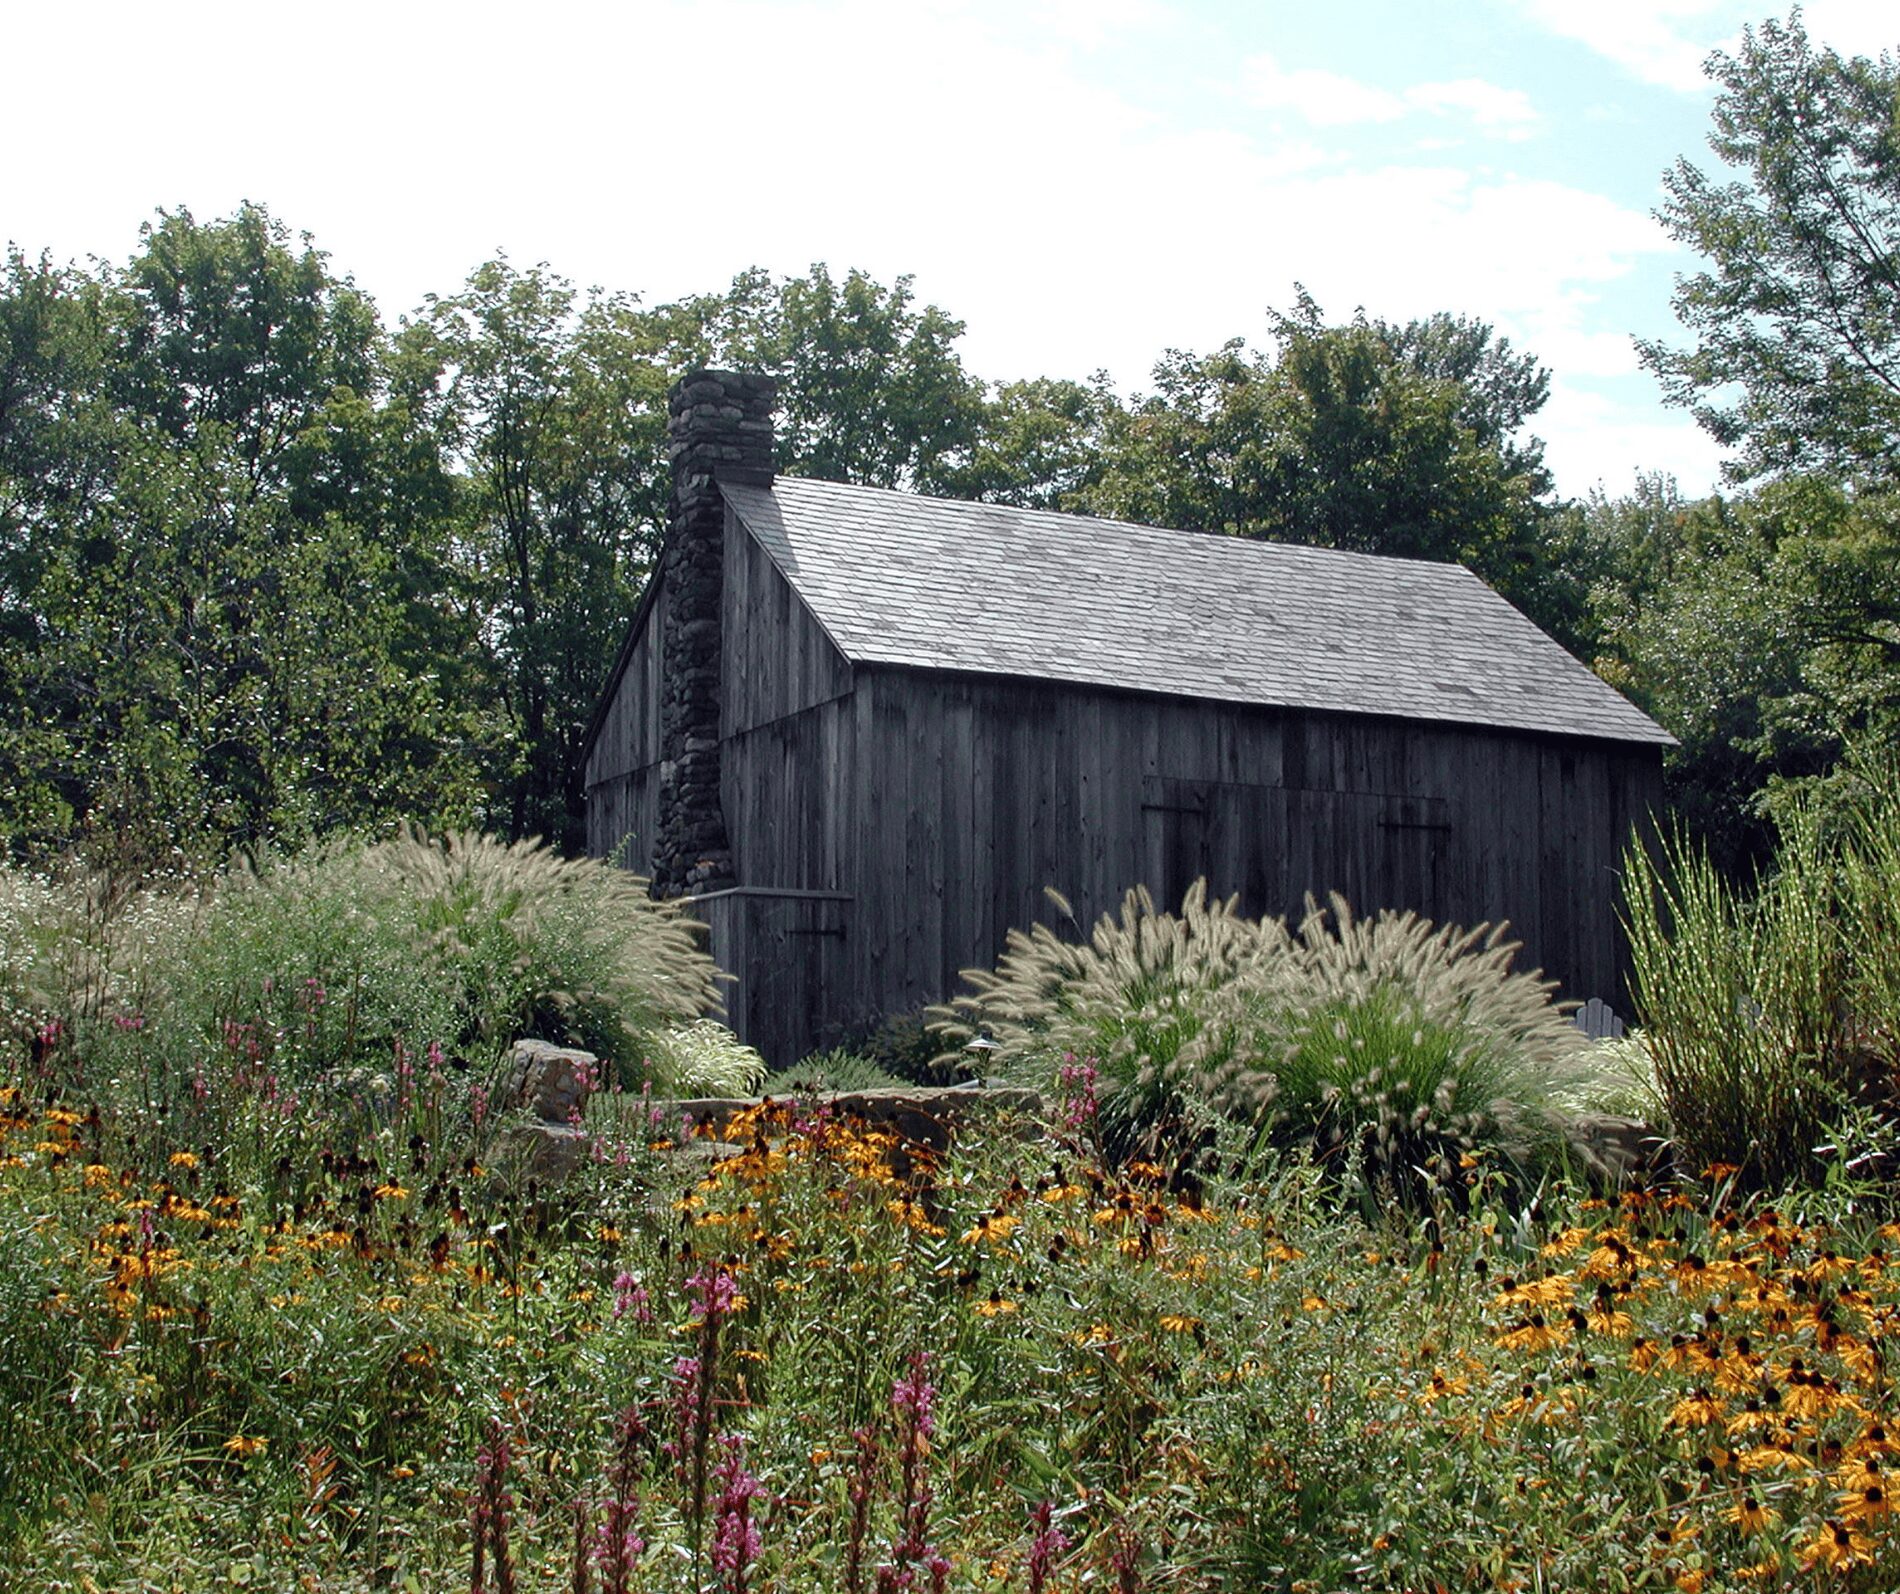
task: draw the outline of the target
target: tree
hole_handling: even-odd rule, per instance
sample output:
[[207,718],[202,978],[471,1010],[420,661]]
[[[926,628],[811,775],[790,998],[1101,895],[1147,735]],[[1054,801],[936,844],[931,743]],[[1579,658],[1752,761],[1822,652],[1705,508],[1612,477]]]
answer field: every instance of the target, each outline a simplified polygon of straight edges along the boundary
[[949,491],[974,447],[984,419],[984,386],[966,373],[953,346],[964,325],[934,305],[915,306],[912,277],[902,275],[889,287],[854,269],[839,283],[821,262],[804,276],[776,281],[760,269],[743,272],[725,294],[688,301],[711,363],[771,374],[779,383],[777,433],[779,468],[786,474],[925,491]]
[[85,843],[96,855],[130,864],[408,816],[467,821],[477,779],[466,714],[443,694],[444,615],[425,555],[440,471],[409,410],[385,390],[385,341],[367,301],[258,207],[210,225],[163,213],[126,269],[83,274],[12,259],[0,297],[5,397],[0,399],[0,517],[7,623],[0,641],[0,682],[13,724],[0,737],[0,834],[16,853]]
[[512,838],[540,835],[568,851],[580,850],[586,834],[581,739],[664,532],[667,488],[664,472],[665,393],[678,352],[673,317],[649,318],[630,296],[594,294],[582,301],[570,282],[539,265],[523,272],[499,257],[476,269],[459,295],[430,302],[404,340],[406,357],[433,370],[445,412],[446,437],[464,476],[459,557],[477,610],[474,620],[508,732],[511,756],[500,774],[496,819]]
[[1900,748],[1900,503],[1887,496],[1856,495],[1815,477],[1790,477],[1743,497],[1684,502],[1667,482],[1652,479],[1624,500],[1595,499],[1583,507],[1601,556],[1597,602],[1604,639],[1597,670],[1636,699],[1680,740],[1666,764],[1672,806],[1732,874],[1769,861],[1775,838],[1770,813],[1781,792],[1828,778],[1850,746],[1876,751]]
[[1674,311],[1695,342],[1684,350],[1651,340],[1639,348],[1671,400],[1690,407],[1714,438],[1740,451],[1728,469],[1734,481],[1813,470],[1862,483],[1890,484],[1900,477],[1900,60],[1848,58],[1810,44],[1797,12],[1746,30],[1736,54],[1712,56],[1707,70],[1720,87],[1709,146],[1738,176],[1722,182],[1683,159],[1664,178],[1669,198],[1657,215],[1673,237],[1705,256],[1709,268],[1677,279]]
[[1548,378],[1529,356],[1516,355],[1482,324],[1441,317],[1399,329],[1360,318],[1331,327],[1304,292],[1294,313],[1275,320],[1276,351],[1268,356],[1235,339],[1210,357],[1172,350],[1154,369],[1155,392],[1106,417],[1105,459],[1096,480],[1079,497],[1095,511],[1154,524],[1383,554],[1462,562],[1573,646],[1583,608],[1581,586],[1566,576],[1544,545],[1553,525],[1536,441],[1517,442],[1517,429],[1542,400]]

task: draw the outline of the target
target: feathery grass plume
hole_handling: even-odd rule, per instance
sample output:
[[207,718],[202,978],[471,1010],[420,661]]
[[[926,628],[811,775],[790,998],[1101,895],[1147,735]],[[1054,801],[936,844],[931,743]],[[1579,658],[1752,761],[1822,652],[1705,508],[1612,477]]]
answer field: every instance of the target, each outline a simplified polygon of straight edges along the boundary
[[648,1038],[646,1057],[652,1068],[675,1088],[695,1094],[737,1097],[755,1095],[766,1078],[767,1066],[760,1054],[741,1043],[731,1030],[711,1019],[702,1019],[690,1024],[670,1026],[657,1031]]
[[[1818,1175],[1816,1154],[1855,1086],[1852,1048],[1844,1044],[1847,1019],[1853,1008],[1853,961],[1843,926],[1858,919],[1854,905],[1842,903],[1842,882],[1856,879],[1811,803],[1797,802],[1786,809],[1774,870],[1749,897],[1724,880],[1706,854],[1679,834],[1662,840],[1657,858],[1639,844],[1626,855],[1626,922],[1631,944],[1634,989],[1662,1103],[1686,1166],[1735,1163],[1748,1183],[1771,1188]],[[1887,911],[1870,903],[1857,928],[1871,934]],[[1862,880],[1869,887],[1885,865],[1869,859]]]
[[[397,837],[376,844],[330,841],[286,859],[241,862],[230,871],[201,954],[200,985],[227,989],[241,1002],[268,980],[273,990],[312,974],[348,994],[362,1022],[346,1034],[351,1050],[367,1041],[435,1039],[472,1052],[495,1052],[519,1035],[539,1035],[588,1048],[632,1071],[664,1026],[697,1018],[716,1005],[716,973],[694,924],[676,905],[653,901],[643,881],[600,860],[562,858],[535,840],[510,843],[468,832],[436,837],[407,826]],[[387,1038],[364,1033],[378,1025],[393,1031]]]
[[1489,1146],[1523,1162],[1556,1138],[1548,1108],[1557,1089],[1580,1075],[1587,1044],[1553,996],[1556,983],[1511,967],[1519,943],[1506,940],[1507,926],[1441,927],[1409,910],[1359,918],[1336,892],[1323,909],[1310,896],[1292,952],[1267,981],[1244,981],[1238,995],[1259,1064],[1257,1118],[1267,1138],[1355,1168],[1380,1193],[1410,1197],[1426,1184],[1453,1177],[1459,1156]]
[[1408,912],[1358,919],[1337,893],[1324,910],[1312,901],[1296,935],[1280,919],[1244,919],[1232,899],[1209,901],[1204,882],[1195,882],[1177,915],[1157,911],[1144,889],[1129,892],[1118,915],[1102,917],[1085,943],[1066,942],[1045,926],[1012,933],[996,971],[965,971],[974,991],[935,1011],[938,1030],[954,1042],[987,1033],[1004,1067],[1052,1075],[1063,1055],[1092,1059],[1098,1071],[1102,1133],[1110,1152],[1124,1153],[1144,1137],[1169,1130],[1195,1103],[1258,1127],[1268,1140],[1335,1158],[1346,1149],[1383,1189],[1410,1187],[1418,1165],[1438,1166],[1482,1142],[1525,1155],[1550,1136],[1544,1101],[1578,1065],[1584,1042],[1540,975],[1514,972],[1505,927],[1443,928]]
[[[974,991],[930,1012],[934,1028],[956,1046],[983,1034],[996,1044],[995,1063],[1005,1071],[1051,1076],[1064,1054],[1093,1059],[1099,1072],[1100,1128],[1111,1151],[1125,1152],[1142,1136],[1180,1117],[1188,1093],[1221,1104],[1250,1095],[1256,1061],[1234,1005],[1223,996],[1245,977],[1264,983],[1291,952],[1291,942],[1283,922],[1242,918],[1235,898],[1209,901],[1204,879],[1188,888],[1179,915],[1157,910],[1146,888],[1129,890],[1117,915],[1103,915],[1085,942],[1068,942],[1044,925],[1011,931],[997,969],[962,971]],[[1070,918],[1067,902],[1051,891],[1051,900]]]

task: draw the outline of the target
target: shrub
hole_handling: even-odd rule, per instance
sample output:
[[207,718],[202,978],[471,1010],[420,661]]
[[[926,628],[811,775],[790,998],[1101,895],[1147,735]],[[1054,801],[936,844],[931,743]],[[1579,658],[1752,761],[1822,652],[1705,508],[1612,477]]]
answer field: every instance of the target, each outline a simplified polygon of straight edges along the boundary
[[769,1077],[761,1088],[765,1094],[775,1096],[807,1096],[827,1092],[887,1089],[905,1082],[882,1068],[869,1057],[848,1049],[836,1048],[825,1052],[815,1053],[796,1064]]
[[954,1040],[981,1030],[995,1040],[1002,1065],[1046,1074],[1064,1058],[1090,1058],[1099,1075],[1099,1122],[1110,1148],[1125,1151],[1145,1137],[1164,1135],[1197,1105],[1254,1124],[1265,1139],[1366,1171],[1384,1189],[1410,1187],[1415,1169],[1483,1143],[1522,1153],[1551,1136],[1542,1107],[1552,1088],[1577,1066],[1584,1043],[1539,976],[1511,972],[1515,945],[1487,925],[1464,932],[1391,911],[1360,921],[1336,894],[1328,911],[1311,904],[1296,936],[1279,919],[1245,920],[1232,901],[1210,903],[1198,881],[1176,915],[1156,911],[1146,892],[1135,890],[1078,945],[1043,927],[1013,934],[998,970],[965,973],[975,990],[939,1012],[939,1028]]
[[564,860],[536,844],[409,832],[380,844],[333,840],[290,856],[238,862],[213,879],[116,893],[100,877],[80,875],[49,883],[10,872],[0,902],[0,976],[16,1045],[29,1046],[43,1084],[99,1088],[122,1135],[160,1135],[186,1147],[207,1138],[245,1145],[263,1166],[278,1161],[296,1136],[320,1133],[341,1151],[376,1136],[421,1134],[432,1146],[483,1134],[486,1083],[512,1038],[531,1034],[586,1047],[619,1066],[623,1076],[692,1065],[664,1035],[713,1006],[715,971],[694,926],[675,906],[652,902],[638,878],[600,862]]
[[708,1018],[663,1030],[651,1037],[646,1056],[655,1073],[677,1090],[713,1096],[740,1097],[754,1095],[766,1078],[766,1063],[756,1051],[740,1042],[730,1029]]
[[1359,1169],[1377,1189],[1407,1193],[1419,1178],[1450,1179],[1460,1156],[1487,1146],[1523,1163],[1556,1139],[1548,1109],[1554,1092],[1579,1072],[1587,1044],[1552,996],[1554,983],[1510,967],[1518,945],[1505,939],[1505,927],[1443,928],[1408,911],[1359,920],[1336,893],[1327,912],[1311,902],[1284,970],[1239,992],[1257,1062],[1262,1128],[1274,1143],[1314,1153],[1324,1164]]
[[1747,892],[1725,881],[1704,852],[1676,834],[1656,849],[1632,848],[1626,863],[1626,895],[1635,991],[1661,1102],[1686,1165],[1735,1164],[1748,1184],[1770,1188],[1823,1178],[1837,1125],[1863,1108],[1893,1115],[1895,1059],[1900,1049],[1900,788],[1892,771],[1859,768],[1860,796],[1843,825],[1828,825],[1811,797],[1784,802],[1778,813],[1780,839],[1772,870]]
[[[1244,982],[1264,983],[1285,963],[1292,946],[1283,923],[1239,916],[1236,898],[1208,902],[1204,880],[1187,891],[1180,915],[1157,911],[1145,887],[1127,892],[1118,915],[1103,915],[1085,943],[1067,942],[1045,925],[1010,932],[996,971],[964,970],[963,977],[975,990],[932,1012],[937,1030],[956,1046],[982,1035],[995,1043],[998,1068],[1044,1076],[1064,1057],[1093,1059],[1100,1075],[1099,1122],[1108,1144],[1121,1151],[1180,1117],[1187,1092],[1225,1106],[1249,1099],[1255,1083],[1256,1052],[1231,995]],[[1067,917],[1068,904],[1052,894]]]

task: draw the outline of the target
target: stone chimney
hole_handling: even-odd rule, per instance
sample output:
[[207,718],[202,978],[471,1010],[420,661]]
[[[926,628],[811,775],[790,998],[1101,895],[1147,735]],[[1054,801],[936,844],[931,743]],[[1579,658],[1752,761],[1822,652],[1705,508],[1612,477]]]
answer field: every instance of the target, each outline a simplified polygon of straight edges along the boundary
[[720,482],[769,485],[773,480],[775,382],[759,375],[703,370],[689,373],[670,390],[668,440],[672,477],[671,513],[662,559],[665,621],[662,640],[661,753],[658,829],[653,868],[653,892],[662,897],[702,894],[737,884],[720,800],[720,741],[721,619],[725,509]]

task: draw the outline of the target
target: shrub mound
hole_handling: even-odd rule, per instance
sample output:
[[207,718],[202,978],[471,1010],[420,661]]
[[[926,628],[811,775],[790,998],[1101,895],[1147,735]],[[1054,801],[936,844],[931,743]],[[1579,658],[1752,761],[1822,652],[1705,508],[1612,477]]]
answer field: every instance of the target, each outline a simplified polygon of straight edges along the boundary
[[1308,1151],[1356,1184],[1399,1195],[1444,1177],[1464,1153],[1486,1144],[1523,1158],[1552,1137],[1545,1108],[1551,1093],[1579,1069],[1585,1044],[1539,975],[1514,972],[1503,926],[1462,931],[1391,911],[1360,920],[1336,893],[1324,909],[1312,901],[1296,932],[1279,919],[1248,919],[1195,883],[1177,915],[1156,909],[1149,894],[1137,888],[1081,942],[1065,941],[1046,925],[1013,934],[995,971],[965,971],[974,990],[935,1012],[939,1031],[956,1043],[986,1035],[1002,1067],[1041,1078],[1086,1059],[1097,1096],[1093,1116],[1109,1151],[1121,1155],[1194,1130],[1197,1112],[1249,1123],[1268,1143]]

